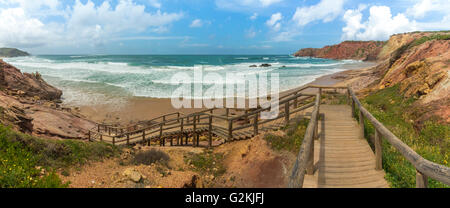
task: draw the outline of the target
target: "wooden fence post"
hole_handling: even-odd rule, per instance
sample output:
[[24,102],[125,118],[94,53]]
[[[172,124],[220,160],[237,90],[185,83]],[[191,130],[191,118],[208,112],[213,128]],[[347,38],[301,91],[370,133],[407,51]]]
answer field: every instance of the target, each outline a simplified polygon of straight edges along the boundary
[[[199,142],[200,134],[197,134],[197,138],[196,139],[197,143],[197,147],[199,147]],[[200,117],[202,116],[198,115],[198,123],[202,123],[201,122],[200,118],[201,119]]]
[[164,143],[162,136],[163,130],[163,123],[161,123],[160,126],[160,135],[159,133],[160,146],[161,146],[165,145],[165,141]]
[[129,133],[127,133],[127,145],[131,144],[129,142],[130,137],[129,139]]
[[289,123],[290,115],[289,109],[290,105],[289,107],[289,102],[288,100],[285,104],[285,125],[288,125]]
[[226,117],[229,117],[229,108],[226,108]]
[[233,120],[229,120],[228,123],[228,137],[229,141],[232,141],[233,137],[232,132],[233,125],[232,124]]
[[[310,151],[309,160],[307,162],[307,167],[306,171],[308,175],[313,175],[314,173],[314,141],[315,143],[314,139],[313,139],[310,146],[310,150],[308,151]],[[316,137],[315,132],[314,130],[313,136],[312,134],[313,138],[315,138]]]
[[364,122],[364,117],[360,106],[359,109],[359,117],[360,131],[361,139],[364,139],[365,138],[365,134],[363,133],[365,133]]
[[209,143],[209,147],[212,147],[212,121],[213,119],[211,114],[209,117],[209,128],[208,135]]
[[179,145],[180,145],[180,141],[179,141],[181,138],[181,145],[183,145],[183,139],[184,123],[184,118],[181,118],[180,130],[179,137],[177,143]]
[[103,136],[100,132],[100,141],[103,141]]
[[[146,142],[147,144],[145,131],[144,129],[143,131],[142,134],[143,132],[142,138],[143,136],[143,144],[145,145]],[[150,146],[149,144],[148,146]]]
[[254,123],[254,136],[257,136],[259,132],[258,131],[258,113],[257,113],[253,116],[255,116],[254,121],[253,125]]
[[416,188],[427,188],[428,186],[428,177],[424,175],[420,172],[417,169],[416,171]]
[[376,170],[382,170],[382,139],[380,134],[378,130],[375,130],[375,146],[376,164]]
[[[294,103],[294,109],[298,107],[298,98],[299,97],[295,98]],[[298,92],[294,92],[296,93],[293,95],[297,96],[298,94]]]
[[115,145],[115,136],[112,137],[112,143],[114,147]]
[[353,100],[353,96],[351,99],[352,105],[352,110],[351,115],[354,119],[356,117],[355,114],[355,101]]
[[319,115],[316,120],[314,132],[315,136],[314,134],[314,139],[317,140],[319,139],[318,127],[319,117]]
[[197,124],[196,126],[197,122],[197,119],[195,115],[194,114],[193,123],[193,141],[192,139],[193,146],[195,146],[197,134],[196,129],[197,131]]

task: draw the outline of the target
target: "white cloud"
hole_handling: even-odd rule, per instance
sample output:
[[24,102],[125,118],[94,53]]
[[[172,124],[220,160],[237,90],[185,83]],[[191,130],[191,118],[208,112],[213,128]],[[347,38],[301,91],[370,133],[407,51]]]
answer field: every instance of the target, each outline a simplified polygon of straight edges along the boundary
[[250,18],[250,20],[256,20],[258,16],[258,13],[254,13]]
[[[47,44],[55,45],[59,43],[63,45],[74,44],[89,44],[98,45],[115,38],[120,37],[124,34],[131,35],[147,31],[159,33],[169,31],[167,26],[183,17],[183,13],[166,13],[159,10],[153,12],[147,12],[145,5],[140,5],[131,0],[119,0],[116,6],[111,6],[109,1],[104,1],[101,5],[97,6],[90,0],[85,3],[76,0],[73,6],[62,9],[59,1],[55,0],[28,1],[22,0],[0,0],[0,4],[7,5],[14,8],[0,10],[0,29],[0,44],[19,47]],[[64,17],[62,22],[49,22],[45,23],[40,20],[43,11],[56,11],[47,15],[59,14]],[[157,3],[157,1],[151,1],[150,2]]]
[[259,3],[261,3],[263,7],[269,6],[273,4],[281,2],[283,0],[259,0]]
[[195,19],[195,21],[194,19],[190,25],[191,28],[195,28],[202,27],[203,25],[203,21],[200,19]]
[[153,7],[157,8],[161,8],[162,5],[161,4],[159,1],[160,0],[148,0],[150,5]]
[[346,22],[346,26],[343,29],[344,35],[343,33],[342,39],[353,39],[357,36],[355,35],[365,26],[361,23],[362,19],[362,15],[363,16],[360,10],[347,10],[344,15],[342,19]]
[[215,2],[217,7],[221,9],[238,11],[247,10],[256,10],[260,8],[266,8],[272,5],[274,5],[283,1],[284,0],[216,0]]
[[266,22],[266,25],[272,29],[274,31],[279,31],[281,29],[281,25],[280,21],[284,18],[283,17],[281,13],[276,13],[272,15],[270,19]]
[[304,26],[312,22],[322,20],[324,23],[332,21],[342,13],[345,0],[321,0],[318,4],[307,7],[298,7],[292,19],[295,22],[300,26]]
[[427,30],[425,31],[434,30],[448,30],[450,27],[450,14],[443,17],[442,20],[433,22],[417,22],[416,24],[420,31],[421,30]]
[[411,16],[415,18],[422,18],[426,15],[431,12],[436,12],[446,14],[450,11],[450,2],[447,0],[418,0],[414,5],[412,8],[407,9],[406,13]]
[[301,33],[298,31],[294,29],[288,29],[290,30],[283,31],[279,33],[271,39],[271,42],[284,42],[293,41],[295,37],[299,36]]
[[255,37],[257,33],[253,27],[245,31],[245,36],[248,38],[253,38]]
[[415,21],[410,21],[404,14],[400,13],[393,17],[390,8],[386,6],[372,6],[370,9],[370,15],[367,21],[362,22],[362,16],[361,11],[357,10],[347,10],[344,15],[344,21],[346,22],[346,26],[343,28],[343,32],[342,38],[345,39],[370,40],[386,40],[393,34],[397,33],[414,31],[418,29]]
[[13,8],[20,8],[24,10],[24,12],[28,15],[37,16],[56,15],[60,16],[64,15],[64,11],[60,10],[61,4],[58,0],[0,0],[0,6],[3,5],[4,7]]
[[0,46],[32,47],[44,45],[50,36],[50,32],[46,29],[44,24],[40,20],[27,16],[22,8],[13,8],[9,9],[0,10]]

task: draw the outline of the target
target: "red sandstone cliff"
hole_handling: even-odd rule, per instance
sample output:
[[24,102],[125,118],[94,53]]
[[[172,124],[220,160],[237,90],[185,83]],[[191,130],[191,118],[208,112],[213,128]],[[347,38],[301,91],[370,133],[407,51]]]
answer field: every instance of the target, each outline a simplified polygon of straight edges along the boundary
[[320,49],[314,48],[308,48],[302,49],[295,53],[294,56],[305,57],[311,57],[322,58],[343,60],[344,59],[351,59],[355,60],[372,61],[377,60],[377,57],[386,42],[382,41],[346,41],[339,44],[330,46],[326,46]]
[[[431,118],[440,118],[440,121],[450,123],[450,31],[441,31],[437,32],[418,32],[399,34],[391,36],[387,42],[379,42],[378,44],[374,42],[346,42],[333,46],[328,46],[322,49],[304,49],[299,51],[296,55],[301,55],[318,57],[323,58],[346,59],[354,59],[359,57],[359,60],[377,60],[378,65],[368,70],[359,80],[365,80],[362,86],[358,87],[366,89],[362,91],[376,91],[388,87],[398,85],[403,95],[408,98],[413,97],[418,100],[414,103],[421,112],[415,112],[413,113],[420,114],[415,122],[419,124]],[[364,47],[370,45],[372,50],[365,50],[368,55],[358,56],[354,56],[355,51],[361,51]],[[355,86],[361,84],[357,79],[352,83],[346,83],[351,86]],[[371,79],[366,79],[368,75]]]
[[0,124],[11,127],[19,131],[45,137],[79,139],[86,138],[87,130],[94,128],[96,123],[83,118],[76,114],[70,109],[61,107],[59,100],[62,94],[60,90],[46,83],[39,74],[33,74],[21,73],[20,70],[0,60]]

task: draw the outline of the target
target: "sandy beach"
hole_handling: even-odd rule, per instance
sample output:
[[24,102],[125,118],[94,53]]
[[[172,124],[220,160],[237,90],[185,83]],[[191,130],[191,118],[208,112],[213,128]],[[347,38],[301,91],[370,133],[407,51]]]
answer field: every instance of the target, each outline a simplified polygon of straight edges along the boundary
[[[177,109],[172,106],[171,99],[165,98],[131,97],[125,103],[117,104],[103,104],[87,106],[79,106],[79,113],[85,117],[100,123],[113,123],[125,125],[137,122],[143,120],[147,120],[166,114],[176,112],[181,112],[185,114],[192,113],[206,109],[204,108],[199,109],[197,108],[187,108]],[[363,84],[362,78],[370,78],[366,73],[371,67],[377,64],[368,62],[366,67],[358,69],[350,69],[328,75],[321,76],[309,84],[332,86],[340,85],[345,86],[350,83],[358,85]],[[279,93],[281,96],[298,88],[296,88]],[[305,86],[305,84],[297,87],[299,88]],[[358,83],[357,79],[361,79]]]

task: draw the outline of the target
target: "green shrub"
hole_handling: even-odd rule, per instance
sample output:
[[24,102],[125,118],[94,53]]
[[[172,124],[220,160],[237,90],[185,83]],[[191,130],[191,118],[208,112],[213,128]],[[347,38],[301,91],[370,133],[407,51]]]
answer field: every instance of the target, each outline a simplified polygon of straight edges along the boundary
[[0,188],[54,188],[67,187],[69,184],[64,184],[54,172],[50,172],[49,174],[41,174],[42,170],[38,168],[38,162],[40,158],[29,149],[17,142],[12,142],[5,138],[7,129],[0,127]]
[[144,164],[145,165],[149,165],[158,162],[166,165],[170,158],[167,154],[159,150],[154,149],[150,149],[152,150],[144,151],[140,152],[135,155],[133,159],[133,163],[136,165]]
[[216,177],[223,175],[226,171],[226,170],[223,164],[224,156],[223,154],[217,153],[213,153],[212,150],[204,150],[206,151],[200,154],[190,154],[190,155],[186,160],[192,165],[194,170],[205,174],[211,174],[215,176]]
[[[38,187],[44,187],[48,188],[59,187],[67,187],[69,184],[63,184],[54,171],[55,169],[64,168],[74,165],[81,165],[85,163],[89,160],[98,160],[117,155],[121,151],[117,148],[105,143],[89,143],[80,141],[68,140],[62,140],[60,141],[36,138],[28,135],[16,132],[0,124],[0,156],[1,160],[0,169],[0,187],[21,187],[25,188]],[[41,170],[37,168],[40,165],[49,174],[41,175]]]
[[274,150],[279,151],[284,150],[289,151],[295,154],[299,152],[304,136],[306,132],[306,129],[309,123],[309,119],[301,117],[297,117],[290,121],[290,122],[284,129],[286,133],[286,136],[279,136],[271,134],[270,133],[265,135],[264,138]]
[[414,41],[411,45],[411,47],[417,46],[422,44],[428,41],[435,40],[450,40],[450,34],[434,34],[430,36],[424,36]]

